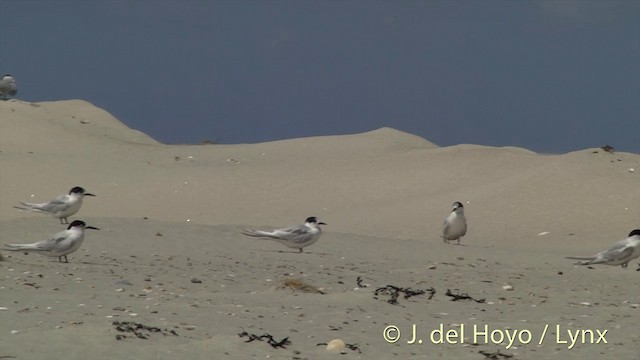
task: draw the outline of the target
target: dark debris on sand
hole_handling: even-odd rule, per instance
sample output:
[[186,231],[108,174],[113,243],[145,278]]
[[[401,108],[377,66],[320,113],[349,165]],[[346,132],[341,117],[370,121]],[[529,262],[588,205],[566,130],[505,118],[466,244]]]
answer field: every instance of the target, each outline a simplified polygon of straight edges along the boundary
[[397,305],[398,303],[397,299],[403,294],[404,299],[408,299],[414,296],[424,295],[428,293],[429,295],[428,299],[431,300],[437,291],[432,287],[428,289],[422,290],[414,290],[410,288],[404,288],[391,285],[386,285],[385,287],[381,287],[376,289],[374,293],[374,298],[377,299],[380,295],[386,295],[390,298],[386,301],[390,304]]
[[476,299],[470,296],[466,293],[459,293],[455,294],[449,289],[447,289],[447,291],[445,295],[452,297],[451,301],[466,300],[472,300],[478,303],[485,303],[486,299]]
[[361,276],[358,276],[356,280],[356,283],[357,287],[361,288],[365,288],[368,287],[368,284],[363,284],[363,280]]
[[245,331],[237,335],[242,338],[247,337],[246,343],[251,342],[255,340],[262,341],[267,338],[267,343],[274,348],[281,348],[285,349],[287,345],[291,344],[287,337],[279,341],[275,340],[272,335],[266,333],[262,335],[250,334]]
[[613,154],[615,152],[615,148],[612,146],[608,144],[605,145],[600,148],[606,152]]
[[485,356],[485,359],[493,360],[497,360],[508,359],[514,357],[512,356],[514,355],[501,353],[499,350],[493,353],[491,353],[486,351],[480,350],[479,353]]
[[[126,322],[114,321],[112,323],[115,327],[117,331],[124,333],[131,333],[136,337],[140,339],[148,339],[152,333],[156,333],[164,335],[164,336],[169,335],[180,336],[173,330],[161,329],[157,327],[148,326],[141,324],[133,322]],[[131,336],[120,334],[116,334],[116,340],[122,340]]]

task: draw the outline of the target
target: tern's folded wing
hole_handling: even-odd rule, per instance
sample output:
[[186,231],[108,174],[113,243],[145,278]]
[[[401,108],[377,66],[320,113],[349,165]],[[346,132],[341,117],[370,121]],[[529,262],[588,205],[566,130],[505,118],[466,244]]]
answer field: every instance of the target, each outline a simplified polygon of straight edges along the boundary
[[34,250],[41,251],[61,251],[62,242],[67,238],[66,234],[59,233],[46,240],[44,240],[35,244]]
[[632,255],[634,250],[632,247],[626,246],[624,247],[616,246],[604,252],[599,253],[596,261],[604,263],[613,262],[623,261],[627,259]]
[[43,205],[42,208],[43,210],[51,212],[55,212],[62,211],[69,207],[69,204],[68,199],[66,195],[62,195],[55,198],[48,203]]
[[292,226],[287,228],[274,230],[273,234],[280,237],[289,239],[301,237],[305,236],[310,232],[310,228],[304,225],[298,225]]

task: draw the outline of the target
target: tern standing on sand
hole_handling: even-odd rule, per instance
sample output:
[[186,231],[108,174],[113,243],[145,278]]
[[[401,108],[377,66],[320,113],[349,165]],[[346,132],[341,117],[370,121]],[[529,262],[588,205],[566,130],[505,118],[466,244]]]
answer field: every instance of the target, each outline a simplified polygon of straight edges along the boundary
[[462,203],[458,202],[454,202],[452,211],[449,215],[444,222],[443,234],[442,236],[444,243],[453,240],[457,240],[457,244],[460,245],[460,238],[466,234],[467,228],[467,224]]
[[242,233],[248,236],[264,238],[274,240],[279,242],[290,248],[295,248],[299,249],[299,253],[303,253],[303,248],[312,245],[320,238],[322,231],[319,225],[327,225],[323,222],[319,222],[316,217],[308,217],[305,222],[305,224],[288,227],[271,231],[265,231],[249,229],[244,229]]
[[608,249],[600,252],[593,256],[585,257],[566,257],[569,259],[584,260],[575,264],[580,265],[603,264],[608,265],[620,265],[625,268],[631,260],[640,257],[640,229],[636,229],[631,231],[626,239],[620,240]]
[[31,211],[50,214],[55,217],[60,219],[61,224],[68,224],[68,217],[77,213],[82,205],[84,195],[85,196],[97,196],[90,193],[86,193],[84,189],[76,186],[70,190],[68,194],[62,195],[59,196],[46,203],[32,203],[20,202],[21,206],[14,206],[14,208]]
[[60,263],[63,259],[68,263],[67,255],[74,252],[79,249],[84,239],[84,229],[91,229],[100,230],[92,226],[87,226],[82,220],[76,220],[69,224],[68,229],[55,234],[48,239],[38,242],[30,244],[6,244],[5,250],[14,251],[36,252],[49,257],[58,257]]
[[7,74],[8,75],[4,75],[2,79],[0,79],[0,98],[4,99],[4,100],[8,99],[8,96],[15,96],[17,93],[17,85],[15,80],[12,76]]

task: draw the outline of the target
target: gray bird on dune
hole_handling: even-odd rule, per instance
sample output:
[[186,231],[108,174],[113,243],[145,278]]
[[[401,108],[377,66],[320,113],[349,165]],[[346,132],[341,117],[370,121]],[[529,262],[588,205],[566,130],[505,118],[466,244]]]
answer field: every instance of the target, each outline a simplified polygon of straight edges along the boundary
[[620,265],[623,267],[627,267],[629,262],[634,259],[640,257],[640,229],[635,229],[629,233],[628,237],[622,240],[618,241],[612,246],[606,250],[600,252],[593,256],[583,257],[567,257],[567,259],[582,260],[575,265],[590,265],[595,264],[616,265]]
[[3,76],[0,80],[0,99],[7,100],[9,96],[15,96],[17,93],[17,85],[15,80],[12,76],[7,74]]
[[77,213],[82,205],[84,195],[85,196],[97,196],[90,193],[86,193],[84,189],[81,187],[76,186],[71,189],[68,194],[62,195],[59,196],[46,203],[32,203],[20,202],[21,206],[13,206],[17,209],[50,214],[55,217],[60,219],[61,224],[68,224],[68,217]]
[[242,234],[249,236],[275,240],[288,247],[299,249],[299,253],[303,253],[303,248],[312,245],[320,238],[322,231],[319,225],[327,225],[323,222],[319,222],[316,217],[308,217],[305,222],[305,224],[288,227],[271,231],[267,231],[248,229],[244,229]]
[[452,211],[446,219],[445,218],[442,237],[444,242],[447,243],[448,241],[457,240],[457,244],[460,245],[460,239],[466,234],[467,230],[467,224],[462,203],[458,202],[454,202]]
[[58,257],[60,263],[63,259],[68,263],[67,255],[74,252],[79,249],[84,239],[84,229],[91,229],[100,230],[92,226],[87,226],[82,220],[76,220],[69,224],[68,229],[55,234],[46,240],[30,244],[6,244],[5,250],[13,251],[36,252],[43,255],[51,257]]

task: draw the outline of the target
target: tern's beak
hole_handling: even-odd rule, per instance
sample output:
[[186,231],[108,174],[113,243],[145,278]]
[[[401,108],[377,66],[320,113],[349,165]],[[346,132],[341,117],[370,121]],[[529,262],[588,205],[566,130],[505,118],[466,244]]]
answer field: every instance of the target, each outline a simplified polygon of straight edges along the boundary
[[87,196],[95,196],[93,197],[97,196],[91,193],[85,193],[82,195]]
[[85,229],[89,229],[100,230],[99,228],[91,226],[85,226]]
[[319,222],[318,225],[327,225],[327,224],[323,222]]

